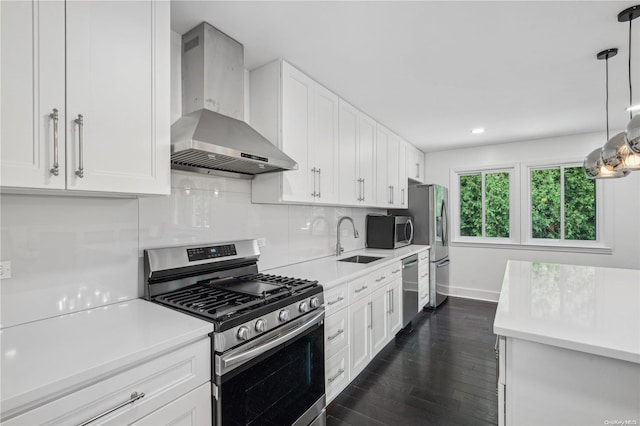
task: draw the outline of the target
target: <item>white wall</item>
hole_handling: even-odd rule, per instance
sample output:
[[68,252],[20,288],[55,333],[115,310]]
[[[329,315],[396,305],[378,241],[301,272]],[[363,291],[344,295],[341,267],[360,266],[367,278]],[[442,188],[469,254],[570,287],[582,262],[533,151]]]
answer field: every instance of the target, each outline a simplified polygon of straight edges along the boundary
[[[450,248],[451,270],[449,294],[497,301],[507,259],[540,261],[640,269],[640,179],[640,172],[635,172],[625,178],[605,181],[604,186],[605,201],[612,207],[605,211],[606,224],[610,231],[609,241],[613,250],[611,255],[499,248],[482,248],[454,246]],[[437,152],[426,154],[426,182],[450,186],[450,169],[461,167],[478,167],[521,162],[529,162],[565,159],[582,159],[586,154],[605,143],[605,134],[598,133],[529,141]]]

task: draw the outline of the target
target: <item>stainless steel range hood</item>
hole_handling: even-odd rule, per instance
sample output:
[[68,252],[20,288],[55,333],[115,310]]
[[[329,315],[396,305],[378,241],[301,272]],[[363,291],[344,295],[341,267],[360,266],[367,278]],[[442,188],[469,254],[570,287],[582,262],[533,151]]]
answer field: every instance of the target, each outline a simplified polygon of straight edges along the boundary
[[210,25],[204,22],[182,36],[182,100],[183,116],[171,126],[171,158],[172,168],[182,170],[250,179],[257,174],[298,169],[297,163],[242,120],[244,113],[244,54],[242,45]]

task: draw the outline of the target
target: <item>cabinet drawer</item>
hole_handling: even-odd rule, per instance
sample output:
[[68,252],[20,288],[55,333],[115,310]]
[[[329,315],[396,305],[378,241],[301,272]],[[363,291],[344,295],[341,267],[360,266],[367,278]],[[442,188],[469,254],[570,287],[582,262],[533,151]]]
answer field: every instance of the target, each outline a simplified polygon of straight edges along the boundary
[[371,284],[373,290],[380,288],[388,283],[396,277],[402,277],[402,267],[400,261],[392,265],[379,269],[369,274],[368,280]]
[[427,263],[428,265],[429,259],[429,250],[424,250],[426,251],[421,252],[418,254],[418,258],[420,263]]
[[401,262],[397,262],[397,263],[388,268],[389,272],[389,280],[386,282],[390,282],[402,277],[402,264]]
[[333,356],[348,344],[348,337],[349,333],[348,322],[348,309],[344,309],[330,316],[325,319],[325,359],[329,359]]
[[325,314],[327,317],[347,306],[348,306],[349,300],[348,296],[349,294],[349,286],[346,284],[344,284],[333,288],[329,290],[324,293],[325,309]]
[[418,271],[418,280],[429,280],[429,266],[428,264],[424,266],[420,265]]
[[174,425],[189,426],[208,425],[212,424],[211,382],[207,382],[185,395],[173,401],[140,420],[135,422],[130,426],[147,426]]
[[349,299],[348,303],[351,304],[356,301],[368,296],[370,294],[372,285],[369,281],[368,276],[363,278],[357,279],[349,283]]
[[325,362],[325,385],[327,404],[333,400],[347,385],[349,382],[350,371],[349,370],[349,347],[347,346]]
[[210,365],[211,343],[207,338],[111,376],[105,379],[4,422],[5,426],[42,424],[55,425],[81,424],[122,404],[131,399],[133,391],[145,395],[132,403],[127,404],[109,414],[94,421],[90,425],[114,425],[129,424],[149,414],[182,395],[209,381],[211,376]]

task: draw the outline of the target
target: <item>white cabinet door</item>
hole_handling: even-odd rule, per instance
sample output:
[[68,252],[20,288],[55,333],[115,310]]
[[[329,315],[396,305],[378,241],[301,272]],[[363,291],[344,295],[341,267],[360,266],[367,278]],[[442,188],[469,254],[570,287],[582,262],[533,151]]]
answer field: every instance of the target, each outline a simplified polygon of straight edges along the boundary
[[362,196],[362,187],[359,174],[358,165],[359,113],[357,109],[340,99],[339,104],[339,160],[340,202],[346,204],[360,204]]
[[97,1],[66,2],[67,108],[67,189],[78,190],[142,193],[168,193],[170,176],[169,161],[170,140],[169,129],[169,38],[168,23],[170,10],[168,2],[145,1],[127,2]]
[[408,155],[408,150],[409,144],[402,139],[398,139],[399,143],[398,150],[399,159],[398,164],[398,183],[397,198],[393,204],[401,208],[408,208],[408,181],[406,163],[406,159]]
[[376,132],[376,123],[374,120],[362,113],[359,113],[358,124],[358,174],[361,181],[362,191],[361,189],[362,204],[369,206],[376,206],[374,187],[375,189],[375,172],[376,158],[375,154]]
[[366,297],[351,304],[348,309],[349,315],[350,341],[349,340],[350,356],[350,364],[351,378],[353,378],[362,371],[369,361],[371,357],[370,332],[370,298]]
[[377,124],[376,129],[376,192],[376,206],[387,208],[391,207],[391,188],[388,179],[388,173],[390,160],[387,155],[388,146],[390,142],[390,132],[380,124]]
[[401,194],[400,193],[399,167],[400,157],[400,140],[398,136],[392,133],[390,133],[387,146],[387,159],[388,163],[387,174],[387,183],[391,190],[391,205],[394,207],[400,207]]
[[390,309],[389,310],[389,340],[391,340],[402,327],[402,312],[403,308],[402,295],[402,279],[396,279],[389,284],[388,289]]
[[[65,185],[65,61],[65,4],[61,1],[4,1],[0,3],[1,74],[0,136],[2,157],[1,162],[1,185],[7,187],[64,189]],[[52,172],[56,158],[54,131],[57,122],[58,131],[58,170]],[[51,115],[57,110],[57,120]]]
[[371,298],[371,357],[375,356],[389,341],[389,302],[388,289],[386,285],[372,293]]
[[339,105],[338,96],[314,82],[314,129],[310,154],[311,162],[315,165],[317,177],[316,192],[316,201],[323,203],[335,203],[339,201],[339,184],[338,180],[339,164],[339,156],[338,119]]
[[166,405],[138,421],[133,423],[132,426],[158,426],[162,425],[181,426],[189,426],[208,425],[212,424],[211,382],[208,382]]
[[315,199],[314,179],[316,178],[315,167],[313,172],[310,158],[309,148],[311,144],[313,119],[313,111],[314,81],[284,61],[282,64],[282,150],[298,163],[298,170],[288,171],[282,174],[283,182],[283,200],[309,202]]

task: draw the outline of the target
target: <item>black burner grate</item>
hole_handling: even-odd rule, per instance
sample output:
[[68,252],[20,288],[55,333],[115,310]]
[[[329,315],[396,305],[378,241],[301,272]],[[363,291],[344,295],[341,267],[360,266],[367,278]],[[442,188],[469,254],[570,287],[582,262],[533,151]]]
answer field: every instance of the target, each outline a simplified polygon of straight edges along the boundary
[[[210,319],[217,322],[221,322],[245,314],[249,315],[254,310],[262,308],[270,304],[304,293],[308,288],[317,288],[319,282],[268,274],[257,274],[226,281],[222,289],[218,281],[208,281],[199,283],[186,288],[158,296],[155,301]],[[260,296],[233,291],[234,283],[240,286],[246,282],[267,283],[273,285],[273,290],[263,292]]]

